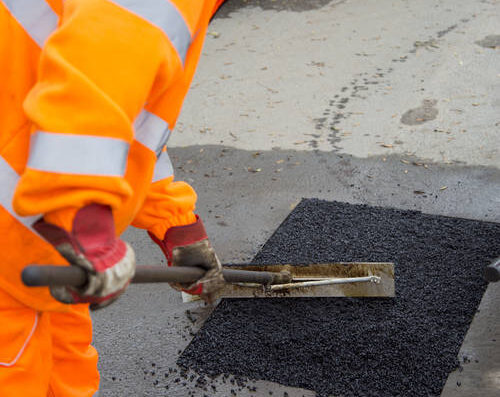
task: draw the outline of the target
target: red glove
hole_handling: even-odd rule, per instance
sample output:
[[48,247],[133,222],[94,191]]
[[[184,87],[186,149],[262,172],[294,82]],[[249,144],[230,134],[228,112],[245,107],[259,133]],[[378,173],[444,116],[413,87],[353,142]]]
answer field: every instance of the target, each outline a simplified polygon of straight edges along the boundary
[[92,204],[80,209],[74,217],[72,231],[69,232],[60,227],[41,219],[34,224],[34,229],[58,250],[61,255],[73,266],[78,266],[87,271],[88,281],[84,286],[78,288],[66,286],[50,287],[51,293],[54,298],[64,303],[89,303],[92,310],[104,307],[116,300],[120,294],[124,292],[135,272],[135,253],[129,245],[116,237],[112,212],[109,206],[97,204]]
[[159,240],[154,234],[148,232],[153,241],[159,245],[166,257],[169,266],[197,266],[206,269],[206,273],[201,279],[194,283],[189,285],[173,283],[169,284],[174,288],[195,295],[200,295],[206,302],[211,303],[215,297],[216,292],[220,290],[224,285],[224,280],[222,274],[222,267],[209,241],[203,224],[200,218],[196,215],[197,221],[191,225],[173,227],[169,228],[165,234],[163,240]]

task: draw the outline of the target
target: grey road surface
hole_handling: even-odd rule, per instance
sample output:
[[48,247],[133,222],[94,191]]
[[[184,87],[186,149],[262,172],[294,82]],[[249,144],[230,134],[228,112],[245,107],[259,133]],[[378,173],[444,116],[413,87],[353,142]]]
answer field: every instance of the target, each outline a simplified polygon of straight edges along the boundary
[[[169,147],[177,179],[189,181],[199,193],[198,213],[202,216],[220,258],[225,262],[250,260],[294,206],[305,197],[419,210],[423,212],[500,222],[500,2],[495,0],[427,0],[413,1],[375,0],[275,0],[228,0],[211,24],[199,68]],[[212,309],[195,303],[183,304],[180,295],[165,285],[131,286],[122,299],[108,309],[94,313],[95,344],[100,352],[101,396],[230,396],[233,389],[240,396],[264,395],[315,396],[312,391],[294,389],[264,381],[250,382],[243,386],[222,377],[203,385],[179,376],[175,361]],[[443,392],[445,396],[500,396],[500,282],[488,288],[460,352],[463,370],[450,375]],[[166,262],[144,232],[131,228],[123,236],[135,247],[140,263],[149,264]]]

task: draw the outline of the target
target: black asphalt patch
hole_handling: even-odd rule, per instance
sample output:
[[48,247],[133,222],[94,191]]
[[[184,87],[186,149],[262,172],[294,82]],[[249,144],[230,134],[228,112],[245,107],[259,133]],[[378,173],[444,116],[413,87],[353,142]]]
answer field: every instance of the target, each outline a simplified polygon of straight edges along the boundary
[[209,376],[228,374],[271,381],[317,391],[319,396],[420,396],[439,395],[449,373],[459,366],[457,357],[461,344],[486,287],[481,277],[483,267],[500,254],[500,224],[425,214],[417,212],[317,200],[303,200],[275,232],[255,258],[254,263],[315,263],[339,261],[391,261],[396,263],[396,298],[362,299],[345,298],[299,299],[243,299],[222,301],[177,361],[179,365]]

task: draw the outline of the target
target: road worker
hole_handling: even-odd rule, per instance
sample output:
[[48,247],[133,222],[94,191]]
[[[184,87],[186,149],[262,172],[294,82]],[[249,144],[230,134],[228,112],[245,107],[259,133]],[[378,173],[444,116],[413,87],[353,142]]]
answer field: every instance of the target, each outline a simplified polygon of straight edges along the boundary
[[[118,237],[130,224],[147,230],[166,255],[169,265],[180,266],[190,261],[201,262],[207,270],[204,277],[193,285],[175,285],[208,301],[222,284],[221,265],[211,247],[201,220],[194,214],[196,194],[187,183],[174,181],[173,168],[166,151],[166,142],[174,126],[197,65],[209,20],[218,1],[153,0],[0,0],[0,258],[0,396],[94,396],[98,389],[97,353],[91,345],[92,332],[89,310],[109,305],[124,291],[134,274],[135,260],[133,249]],[[88,281],[84,287],[26,288],[20,281],[21,270],[29,264],[79,266],[87,271]],[[187,246],[191,257],[180,262],[173,249]]]

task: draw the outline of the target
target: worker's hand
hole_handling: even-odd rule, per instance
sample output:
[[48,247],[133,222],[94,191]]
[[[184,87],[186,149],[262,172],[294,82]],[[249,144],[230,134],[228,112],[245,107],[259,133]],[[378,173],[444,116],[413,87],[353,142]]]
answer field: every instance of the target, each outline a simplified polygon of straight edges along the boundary
[[128,285],[135,272],[135,257],[134,252],[130,246],[115,236],[115,230],[112,212],[110,206],[91,204],[79,210],[74,217],[72,231],[69,232],[60,227],[41,219],[34,224],[35,230],[58,250],[58,251],[71,265],[81,267],[87,272],[88,282],[83,286],[78,288],[66,286],[50,287],[51,293],[54,298],[64,303],[89,303],[92,310],[98,309],[108,305],[118,298]]
[[172,283],[170,285],[174,288],[195,295],[200,295],[206,302],[211,303],[215,297],[216,292],[220,290],[224,284],[224,280],[222,274],[222,267],[209,241],[201,219],[197,215],[197,221],[191,225],[172,227],[165,233],[163,240],[159,240],[155,235],[149,233],[150,237],[158,244],[166,256],[169,266],[197,266],[206,269],[206,273],[201,279],[194,283],[188,285]]

